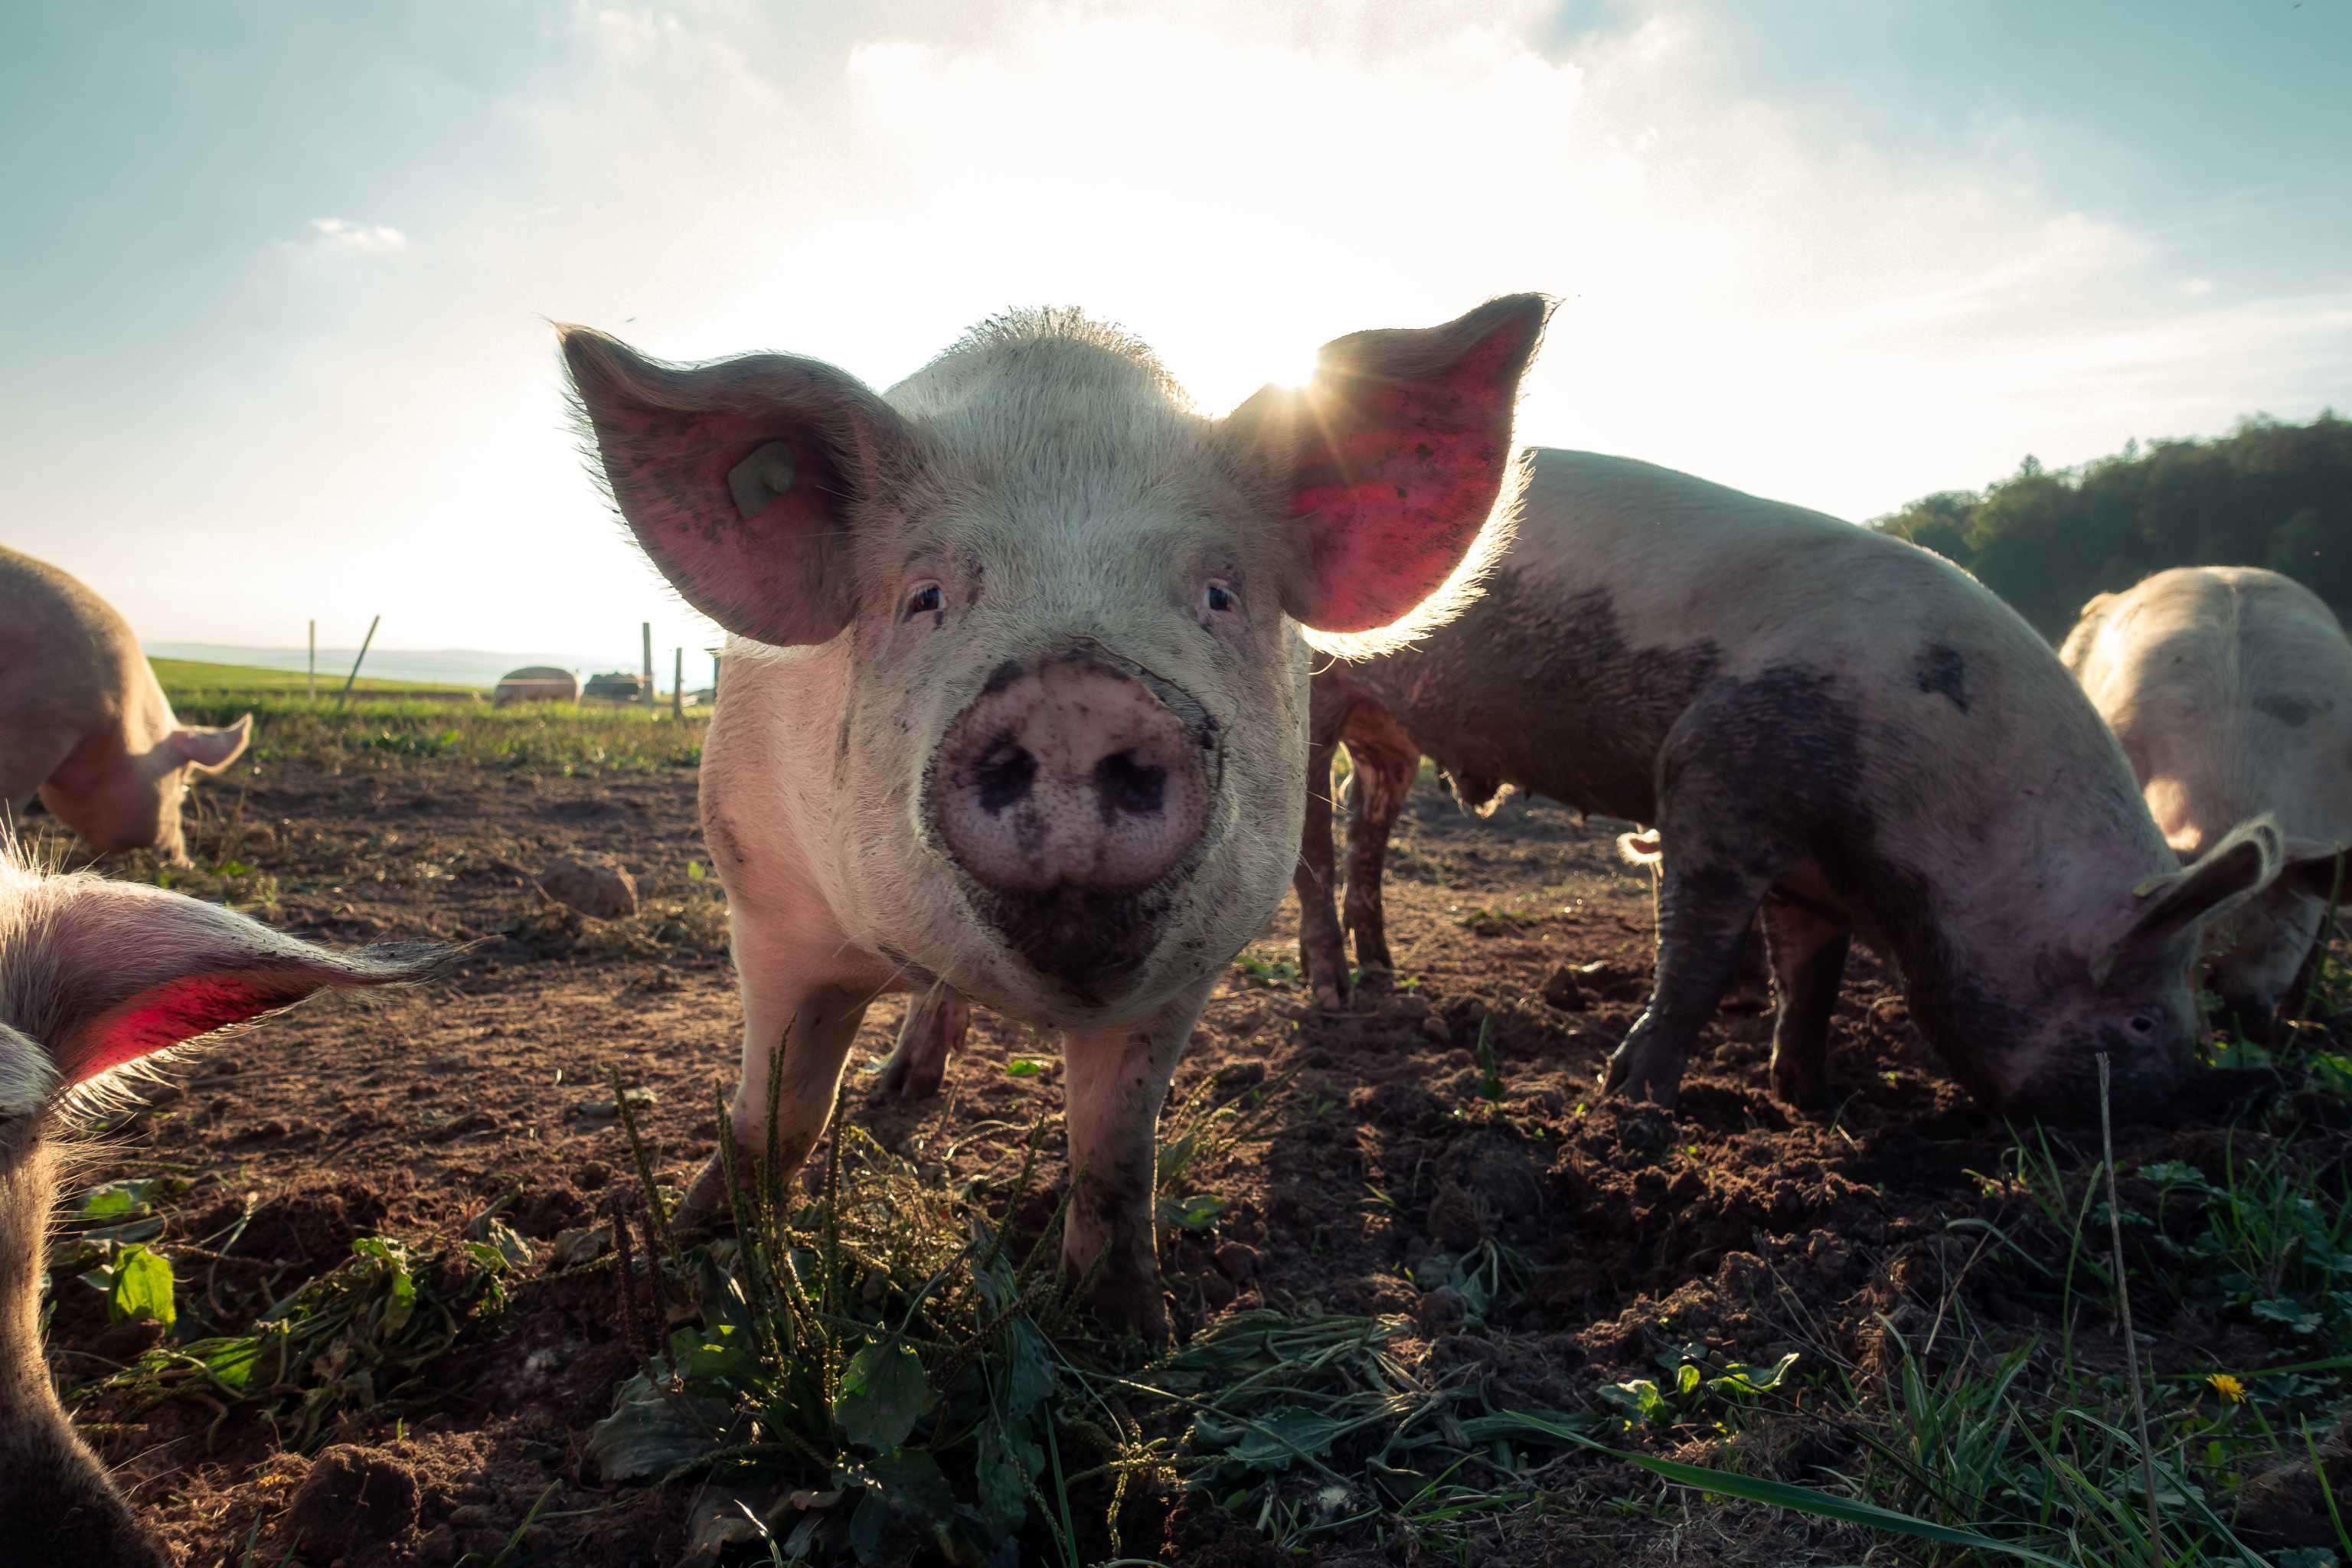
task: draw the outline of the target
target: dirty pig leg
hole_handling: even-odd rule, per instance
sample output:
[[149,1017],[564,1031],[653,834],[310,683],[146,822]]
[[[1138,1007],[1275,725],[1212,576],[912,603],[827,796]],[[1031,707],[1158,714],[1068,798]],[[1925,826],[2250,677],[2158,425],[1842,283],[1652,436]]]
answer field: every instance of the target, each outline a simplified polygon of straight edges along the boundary
[[1334,856],[1331,790],[1335,742],[1324,731],[1322,715],[1318,710],[1309,744],[1306,809],[1299,856],[1294,870],[1294,889],[1300,909],[1299,946],[1301,968],[1316,1004],[1333,1006],[1345,998],[1349,988],[1348,965],[1334,899]]
[[1367,978],[1377,972],[1384,978],[1394,971],[1393,958],[1386,942],[1382,880],[1386,847],[1416,774],[1420,754],[1391,723],[1378,739],[1359,739],[1352,727],[1348,744],[1357,775],[1357,808],[1348,832],[1349,864],[1343,917],[1352,940],[1358,964]]
[[[745,1012],[741,1079],[730,1106],[730,1129],[742,1174],[749,1180],[767,1154],[771,1094],[773,1098],[780,1181],[790,1181],[820,1139],[833,1110],[845,1061],[872,994],[805,983],[806,955],[795,950],[787,955],[738,924],[735,943]],[[690,1187],[681,1207],[681,1218],[693,1224],[719,1219],[730,1212],[724,1169],[715,1152]],[[782,1041],[779,1073],[772,1090],[770,1067],[779,1040]]]
[[1827,1104],[1826,1051],[1831,1016],[1837,999],[1851,942],[1849,928],[1822,912],[1779,899],[1768,900],[1763,911],[1778,1005],[1770,1064],[1772,1089],[1783,1101],[1806,1110],[1820,1110]]
[[1190,989],[1154,1015],[1125,1026],[1067,1034],[1065,1045],[1067,1113],[1075,1193],[1066,1215],[1064,1247],[1064,1270],[1074,1281],[1092,1276],[1091,1304],[1108,1322],[1133,1328],[1148,1343],[1161,1343],[1168,1333],[1156,1263],[1156,1129],[1171,1078],[1210,987]]
[[913,1100],[931,1097],[940,1091],[949,1054],[961,1047],[970,1027],[970,1004],[962,995],[936,984],[932,988],[911,998],[894,1050],[885,1064],[868,1103],[877,1104],[888,1100]]
[[1645,1010],[1608,1064],[1605,1092],[1670,1107],[1675,1103],[1688,1048],[1711,1016],[1738,968],[1741,941],[1768,884],[1748,875],[1717,867],[1693,867],[1670,856],[1662,868],[1659,895],[1659,950],[1653,992]]

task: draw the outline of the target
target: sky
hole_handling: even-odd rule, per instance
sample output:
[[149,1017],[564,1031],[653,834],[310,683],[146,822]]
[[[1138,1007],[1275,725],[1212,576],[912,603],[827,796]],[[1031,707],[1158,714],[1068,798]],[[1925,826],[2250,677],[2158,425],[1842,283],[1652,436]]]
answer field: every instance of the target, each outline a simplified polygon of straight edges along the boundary
[[0,10],[0,541],[65,566],[119,606],[145,641],[299,647],[313,616],[322,643],[348,647],[380,612],[380,647],[605,648],[633,665],[642,619],[664,649],[712,640],[639,557],[590,482],[566,417],[550,321],[583,321],[676,360],[769,348],[825,358],[883,387],[1004,308],[1072,303],[1136,331],[1211,410],[1305,374],[1320,342],[1365,327],[1433,324],[1498,292],[1539,289],[1563,301],[1521,410],[1524,439],[1630,455],[1856,520],[2011,473],[2028,452],[2058,468],[2152,437],[2217,435],[2256,410],[2291,420],[2352,405],[2352,8],[2335,0],[1608,4],[1485,0],[1202,0],[1182,5],[920,0],[622,7],[469,4],[121,4]]

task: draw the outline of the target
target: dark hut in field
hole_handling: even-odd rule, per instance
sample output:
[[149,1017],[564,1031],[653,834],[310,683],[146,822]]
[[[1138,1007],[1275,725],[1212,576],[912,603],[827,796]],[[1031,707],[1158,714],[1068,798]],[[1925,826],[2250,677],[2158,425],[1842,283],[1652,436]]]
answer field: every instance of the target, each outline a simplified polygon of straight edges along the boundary
[[494,705],[502,707],[511,703],[550,701],[576,702],[582,694],[579,679],[572,672],[552,667],[525,667],[509,672],[499,680],[493,693]]
[[584,694],[587,699],[631,702],[641,702],[646,700],[648,683],[644,676],[635,673],[608,672],[591,677],[586,685]]

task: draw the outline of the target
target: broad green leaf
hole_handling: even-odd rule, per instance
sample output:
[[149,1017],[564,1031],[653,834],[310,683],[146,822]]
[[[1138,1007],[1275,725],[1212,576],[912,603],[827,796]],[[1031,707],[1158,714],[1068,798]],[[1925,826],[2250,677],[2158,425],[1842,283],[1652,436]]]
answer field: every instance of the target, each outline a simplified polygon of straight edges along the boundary
[[79,1217],[91,1220],[121,1219],[147,1208],[160,1182],[156,1179],[115,1181],[91,1189],[84,1196],[76,1212]]
[[610,1481],[657,1479],[691,1461],[704,1458],[727,1444],[731,1412],[727,1400],[674,1393],[656,1385],[649,1374],[642,1372],[625,1382],[616,1395],[614,1412],[592,1428],[583,1446],[583,1456]]
[[1685,1363],[1676,1373],[1676,1391],[1679,1396],[1687,1398],[1696,1394],[1701,1385],[1704,1374],[1697,1363]]
[[169,1330],[175,1320],[173,1272],[168,1259],[142,1246],[133,1245],[118,1250],[111,1268],[108,1307],[110,1319],[114,1321],[152,1321]]
[[1018,1427],[1032,1411],[1053,1392],[1055,1382],[1052,1355],[1043,1333],[1034,1322],[1024,1318],[1013,1322],[1009,1334],[1009,1346],[1003,1399],[1003,1412],[1006,1420]]
[[1045,1458],[1041,1447],[1028,1436],[1025,1421],[1011,1428],[992,1416],[983,1422],[979,1432],[975,1478],[981,1515],[987,1527],[1001,1537],[1016,1535],[1028,1516],[1030,1488],[1045,1468]]
[[1199,1232],[1210,1228],[1229,1206],[1229,1200],[1214,1194],[1194,1194],[1175,1205],[1171,1217],[1174,1226],[1188,1231]]
[[1008,1076],[1022,1078],[1038,1077],[1043,1071],[1043,1064],[1035,1059],[1017,1057],[1008,1059],[1003,1069]]
[[1723,1374],[1709,1381],[1708,1386],[1717,1392],[1727,1394],[1753,1394],[1775,1389],[1800,1359],[1799,1352],[1790,1352],[1769,1369],[1738,1363],[1728,1363]]
[[1636,1379],[1619,1384],[1604,1385],[1598,1391],[1601,1400],[1622,1415],[1628,1424],[1638,1425],[1649,1423],[1664,1407],[1664,1399],[1655,1383],[1648,1379]]
[[904,1445],[932,1400],[919,1355],[904,1343],[870,1342],[856,1353],[844,1372],[832,1414],[851,1443],[880,1453]]

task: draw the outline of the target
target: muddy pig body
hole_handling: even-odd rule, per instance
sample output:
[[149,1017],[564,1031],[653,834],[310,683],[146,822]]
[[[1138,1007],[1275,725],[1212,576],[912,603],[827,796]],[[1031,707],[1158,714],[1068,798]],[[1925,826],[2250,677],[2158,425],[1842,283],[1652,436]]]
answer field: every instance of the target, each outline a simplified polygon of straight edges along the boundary
[[0,1568],[161,1568],[172,1560],[142,1527],[66,1418],[40,1351],[39,1304],[62,1133],[68,1130],[72,1096],[101,1083],[107,1074],[224,1027],[286,1006],[323,987],[366,986],[423,979],[444,957],[441,949],[394,945],[337,954],[278,934],[242,916],[163,889],[32,871],[0,833]]
[[2063,647],[2062,657],[2118,737],[2160,832],[2183,860],[2195,859],[2244,816],[2268,812],[2284,837],[2285,868],[2269,889],[2206,929],[2204,960],[2208,984],[2245,1026],[2268,1026],[2314,955],[2335,882],[2336,854],[2352,841],[2352,646],[2336,615],[2311,591],[2275,572],[2242,567],[2190,567],[2156,574],[2127,591],[2094,597]]
[[[1287,882],[1304,798],[1308,628],[1334,637],[1373,633],[1451,602],[1512,472],[1512,404],[1548,308],[1526,295],[1494,302],[1439,329],[1363,333],[1328,344],[1308,388],[1266,390],[1223,420],[1201,417],[1141,345],[1071,312],[1024,313],[992,322],[882,395],[828,365],[772,354],[690,368],[656,364],[593,332],[567,330],[564,353],[617,505],[648,553],[683,595],[733,634],[702,766],[703,829],[729,901],[746,1019],[733,1136],[749,1155],[764,1152],[772,1098],[785,1165],[798,1166],[820,1137],[865,1006],[886,991],[942,987],[1065,1036],[1072,1155],[1080,1181],[1066,1229],[1065,1265],[1095,1275],[1097,1306],[1151,1336],[1163,1331],[1151,1220],[1155,1121],[1176,1059],[1213,981],[1274,910]],[[706,1210],[724,1199],[715,1163],[689,1201]]]
[[[2276,871],[2276,832],[2261,824],[2213,838],[2208,857],[2185,870],[2157,832],[2116,742],[2043,640],[1989,591],[1939,556],[1836,520],[1626,458],[1545,449],[1536,454],[1515,544],[1475,604],[1411,647],[1318,670],[1313,697],[1314,777],[1328,780],[1332,742],[1365,735],[1396,756],[1431,755],[1468,805],[1485,805],[1505,784],[1660,830],[1659,959],[1650,1004],[1609,1067],[1612,1089],[1672,1102],[1688,1048],[1736,971],[1743,933],[1760,905],[1779,1000],[1772,1071],[1776,1091],[1800,1104],[1822,1102],[1828,1023],[1853,935],[1885,952],[1902,970],[1915,1020],[1968,1089],[1998,1107],[2079,1110],[2095,1102],[2095,1053],[2110,1053],[2121,1100],[2158,1098],[2188,1068],[2198,1024],[2186,973],[2199,921],[2258,889]],[[1298,879],[1304,942],[1318,984],[1346,972],[1331,892],[1328,795],[1313,787]],[[1411,765],[1363,770],[1358,819],[1382,837],[1411,780]],[[1377,900],[1378,862],[1347,896]]]
[[37,795],[50,812],[100,853],[152,847],[175,864],[185,864],[180,805],[192,774],[219,773],[241,754],[250,735],[250,715],[221,729],[180,725],[126,621],[86,585],[54,567],[0,545],[0,817],[20,810]]

